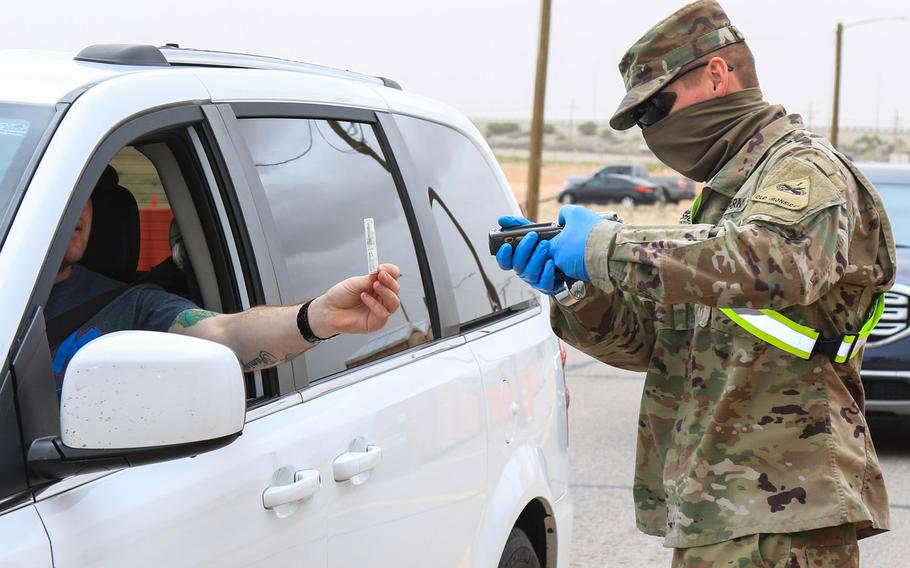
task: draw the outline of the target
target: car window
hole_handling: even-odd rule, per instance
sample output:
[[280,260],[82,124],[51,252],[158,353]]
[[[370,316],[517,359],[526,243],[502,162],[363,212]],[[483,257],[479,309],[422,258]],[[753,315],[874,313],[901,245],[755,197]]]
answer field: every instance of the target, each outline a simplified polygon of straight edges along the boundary
[[382,330],[369,335],[344,334],[318,345],[293,363],[300,384],[298,369],[311,382],[432,340],[431,323],[414,245],[407,220],[390,169],[372,126],[364,123],[298,118],[247,118],[239,121],[241,131],[249,147],[263,186],[275,226],[289,281],[281,285],[284,303],[300,302],[316,297],[335,283],[348,277],[367,273],[368,265],[365,246],[364,219],[374,219],[379,261],[394,263],[401,269],[401,307]]
[[463,327],[501,310],[526,303],[536,297],[534,291],[514,276],[513,272],[500,270],[494,257],[489,254],[486,239],[490,229],[496,227],[498,217],[513,211],[514,201],[505,193],[498,177],[475,145],[465,136],[451,128],[412,117],[396,116],[395,120],[407,144],[418,172],[420,188],[431,207],[440,239],[445,248],[448,277],[455,294],[457,315]]
[[36,150],[38,144],[54,113],[54,109],[50,107],[16,104],[0,103],[0,238],[5,234],[10,220],[9,211],[14,192],[26,167]]

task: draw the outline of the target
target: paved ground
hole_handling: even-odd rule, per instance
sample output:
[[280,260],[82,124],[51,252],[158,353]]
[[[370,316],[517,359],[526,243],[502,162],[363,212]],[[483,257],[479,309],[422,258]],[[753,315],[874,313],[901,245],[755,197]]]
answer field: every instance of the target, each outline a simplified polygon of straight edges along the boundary
[[[662,548],[660,540],[640,534],[635,527],[631,495],[634,461],[634,434],[643,375],[619,370],[602,364],[568,347],[567,373],[570,392],[571,480],[575,506],[575,521],[571,567],[576,568],[633,567],[638,568],[669,567],[671,552]],[[892,532],[862,541],[861,550],[864,568],[894,568],[910,566],[910,553],[906,544],[910,536],[910,439],[907,435],[909,422],[874,420],[870,425],[883,466],[891,497]]]

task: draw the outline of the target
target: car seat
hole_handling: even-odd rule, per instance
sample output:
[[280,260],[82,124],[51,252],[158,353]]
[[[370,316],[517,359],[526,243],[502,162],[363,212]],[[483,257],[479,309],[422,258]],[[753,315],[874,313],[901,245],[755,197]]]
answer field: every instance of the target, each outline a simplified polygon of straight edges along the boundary
[[132,193],[124,187],[119,185],[119,177],[115,169],[108,165],[103,172],[92,193],[93,213],[91,231],[84,255],[80,264],[94,271],[119,281],[127,283],[135,281],[140,249],[140,226],[138,205]]

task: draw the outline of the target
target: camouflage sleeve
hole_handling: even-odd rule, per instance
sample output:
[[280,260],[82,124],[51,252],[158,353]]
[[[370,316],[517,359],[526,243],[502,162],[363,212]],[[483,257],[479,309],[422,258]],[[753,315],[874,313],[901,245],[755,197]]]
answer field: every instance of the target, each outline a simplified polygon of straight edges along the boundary
[[585,297],[574,306],[566,307],[551,299],[551,326],[557,336],[587,354],[613,366],[642,372],[647,369],[654,343],[653,303],[618,290],[609,294],[588,283]]
[[718,228],[708,225],[650,226],[625,226],[604,222],[596,227],[589,238],[586,265],[595,285],[618,288],[658,302],[671,304],[693,302],[713,306],[781,309],[788,306],[811,304],[828,291],[848,270],[847,252],[850,235],[850,226],[843,188],[813,165],[802,160],[790,158],[766,176],[747,204],[738,221],[724,220]]

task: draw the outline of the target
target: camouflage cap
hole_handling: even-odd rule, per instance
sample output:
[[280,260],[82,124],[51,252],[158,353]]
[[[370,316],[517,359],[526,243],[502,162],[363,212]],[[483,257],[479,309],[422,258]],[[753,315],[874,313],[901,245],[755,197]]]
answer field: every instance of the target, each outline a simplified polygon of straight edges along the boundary
[[627,92],[610,121],[610,127],[619,130],[624,130],[636,125],[632,112],[638,106],[661,89],[681,72],[686,65],[706,54],[730,44],[744,41],[742,34],[732,25],[724,11],[716,0],[699,0],[684,7],[651,28],[626,52],[619,65]]

